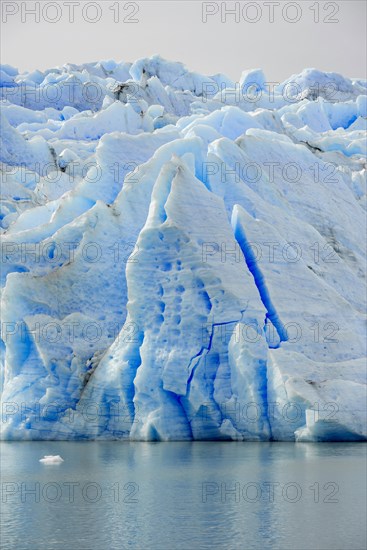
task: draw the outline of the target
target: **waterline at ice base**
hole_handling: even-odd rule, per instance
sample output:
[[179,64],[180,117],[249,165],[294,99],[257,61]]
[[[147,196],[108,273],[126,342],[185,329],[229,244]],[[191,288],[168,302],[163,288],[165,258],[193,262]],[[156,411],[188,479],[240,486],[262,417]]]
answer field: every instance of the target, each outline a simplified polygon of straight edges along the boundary
[[324,441],[357,441],[366,439],[366,255],[366,81],[308,69],[282,83],[270,85],[261,70],[244,71],[236,83],[222,75],[207,76],[191,72],[183,65],[156,56],[131,63],[106,61],[21,74],[9,65],[1,65],[2,270],[2,341],[1,345],[2,439],[48,439]]

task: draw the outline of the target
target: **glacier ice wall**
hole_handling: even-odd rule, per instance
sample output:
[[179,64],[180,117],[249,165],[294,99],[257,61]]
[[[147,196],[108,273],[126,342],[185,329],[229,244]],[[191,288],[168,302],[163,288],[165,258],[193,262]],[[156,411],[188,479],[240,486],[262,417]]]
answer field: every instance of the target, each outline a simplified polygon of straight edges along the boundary
[[99,62],[21,74],[7,65],[1,66],[1,294],[1,350],[2,438],[7,439],[86,439],[185,440],[200,439],[329,441],[366,439],[366,255],[366,144],[367,82],[309,69],[271,87],[261,70],[244,71],[237,83],[222,75],[206,76],[191,72],[182,65],[155,56],[132,63]]

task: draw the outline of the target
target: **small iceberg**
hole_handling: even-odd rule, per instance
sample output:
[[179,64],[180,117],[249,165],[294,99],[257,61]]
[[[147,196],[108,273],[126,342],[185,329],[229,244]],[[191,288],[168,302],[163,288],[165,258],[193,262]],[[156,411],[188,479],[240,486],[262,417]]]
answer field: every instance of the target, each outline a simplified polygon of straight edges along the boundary
[[44,457],[39,460],[41,462],[45,464],[57,464],[63,462],[65,462],[64,461],[60,455],[45,455]]

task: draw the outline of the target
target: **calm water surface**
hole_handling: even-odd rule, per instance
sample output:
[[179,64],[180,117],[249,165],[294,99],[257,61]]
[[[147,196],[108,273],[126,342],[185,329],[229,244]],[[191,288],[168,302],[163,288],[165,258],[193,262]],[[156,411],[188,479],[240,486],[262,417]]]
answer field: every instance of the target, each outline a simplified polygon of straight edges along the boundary
[[[1,447],[1,486],[2,490],[1,545],[3,549],[30,550],[87,550],[128,549],[151,550],[227,549],[362,550],[366,549],[366,443],[324,444],[199,442],[185,443],[70,442],[2,442]],[[38,461],[45,454],[59,454],[65,459],[61,465],[44,465]]]

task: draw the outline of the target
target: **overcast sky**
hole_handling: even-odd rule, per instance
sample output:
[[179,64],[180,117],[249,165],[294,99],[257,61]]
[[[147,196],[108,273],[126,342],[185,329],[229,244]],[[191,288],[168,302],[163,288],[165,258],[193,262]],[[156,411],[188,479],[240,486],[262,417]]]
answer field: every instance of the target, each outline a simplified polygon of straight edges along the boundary
[[[306,67],[314,67],[324,71],[336,71],[351,77],[366,77],[366,3],[362,0],[315,1],[301,0],[290,2],[283,0],[268,2],[261,0],[250,2],[237,2],[203,2],[199,0],[163,1],[152,0],[129,2],[110,0],[91,2],[87,0],[26,2],[2,0],[1,61],[15,66],[22,70],[44,69],[69,62],[78,63],[109,59],[129,61],[159,53],[165,58],[182,61],[191,69],[205,74],[224,73],[236,80],[243,69],[262,67],[268,79],[280,81]],[[226,13],[226,8],[237,10],[236,14]],[[32,8],[40,20],[36,23]]]

